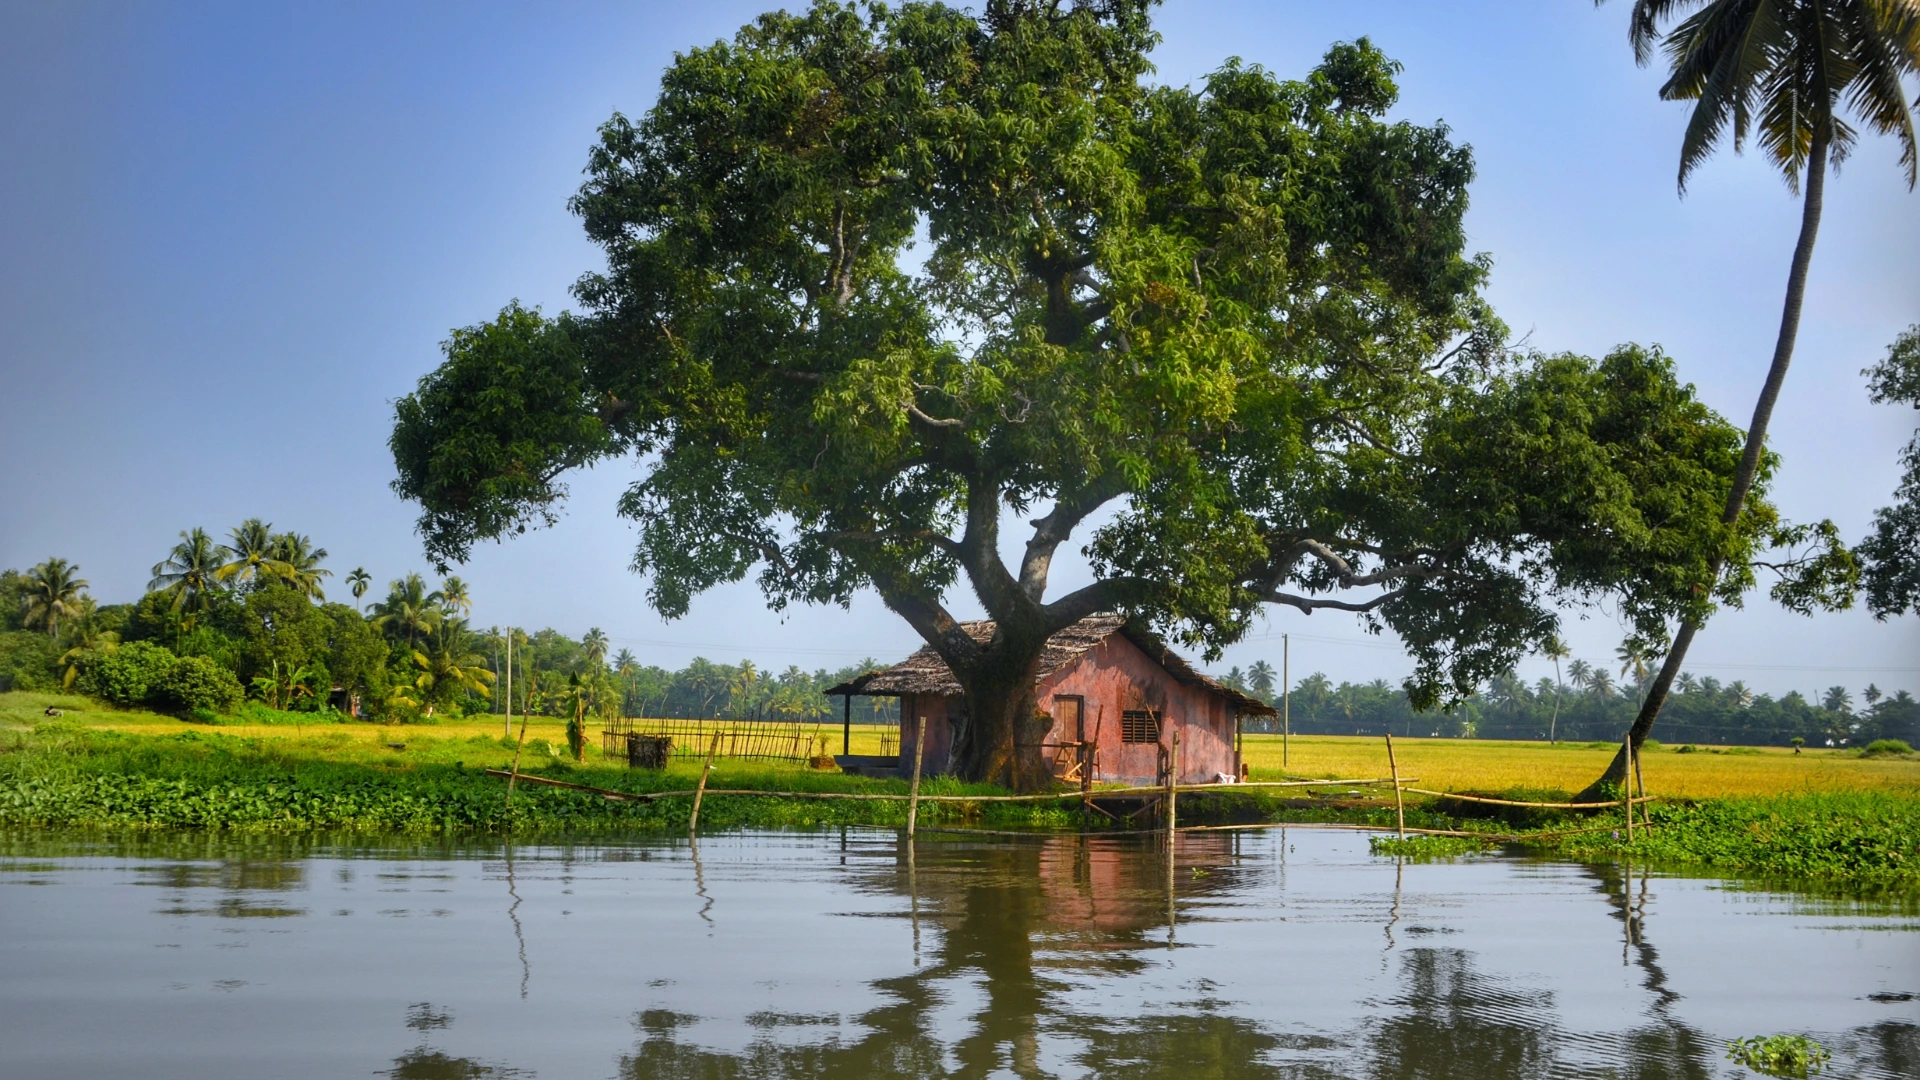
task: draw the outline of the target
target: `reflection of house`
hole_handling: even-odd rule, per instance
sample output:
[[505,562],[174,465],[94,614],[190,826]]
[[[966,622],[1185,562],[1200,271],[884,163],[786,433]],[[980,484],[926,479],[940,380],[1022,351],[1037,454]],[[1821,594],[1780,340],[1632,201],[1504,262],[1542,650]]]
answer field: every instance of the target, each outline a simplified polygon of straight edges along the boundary
[[[1053,718],[1041,750],[1061,778],[1077,781],[1086,769],[1096,781],[1151,783],[1163,781],[1172,737],[1180,739],[1180,783],[1211,781],[1219,774],[1240,775],[1235,733],[1240,716],[1273,716],[1275,709],[1197,672],[1150,633],[1130,625],[1121,615],[1094,615],[1049,637],[1038,666],[1036,691],[1039,707]],[[900,697],[900,764],[910,769],[917,719],[926,718],[927,741],[922,767],[932,774],[946,771],[956,736],[963,733],[967,720],[961,686],[932,648],[923,648],[901,663],[828,689],[829,694]],[[963,623],[966,633],[983,642],[991,638],[992,622]]]

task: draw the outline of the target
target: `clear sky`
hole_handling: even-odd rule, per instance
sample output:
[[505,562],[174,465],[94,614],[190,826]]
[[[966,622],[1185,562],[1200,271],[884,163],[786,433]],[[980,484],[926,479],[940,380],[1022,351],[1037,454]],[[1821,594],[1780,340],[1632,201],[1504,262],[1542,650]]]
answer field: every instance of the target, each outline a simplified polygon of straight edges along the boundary
[[[134,599],[180,530],[197,525],[219,534],[250,515],[315,537],[338,576],[362,564],[381,582],[424,564],[408,507],[389,493],[391,403],[437,362],[447,329],[485,319],[512,297],[556,311],[569,306],[568,284],[599,261],[566,208],[598,122],[647,109],[674,51],[725,37],[770,3],[92,4],[0,2],[0,476],[0,566],[24,567],[54,553],[77,561],[103,603]],[[1406,66],[1397,117],[1446,123],[1477,153],[1470,242],[1496,259],[1491,294],[1504,319],[1538,348],[1599,353],[1625,340],[1663,344],[1710,403],[1744,426],[1771,350],[1799,206],[1763,160],[1724,153],[1699,172],[1683,200],[1673,182],[1685,106],[1657,101],[1660,72],[1635,68],[1625,40],[1625,1],[1262,3],[1173,2],[1160,10],[1159,79],[1188,84],[1234,55],[1292,77],[1305,73],[1331,42],[1367,35]],[[1772,430],[1784,463],[1775,498],[1796,519],[1834,518],[1855,539],[1896,482],[1896,452],[1918,420],[1913,410],[1869,406],[1860,374],[1920,312],[1920,198],[1902,184],[1892,143],[1869,138],[1830,185],[1796,361]],[[916,642],[877,602],[770,615],[749,583],[706,594],[686,619],[667,625],[645,608],[642,582],[626,569],[633,536],[612,505],[633,470],[616,464],[579,477],[566,520],[553,531],[482,549],[466,568],[478,624],[551,625],[575,636],[596,624],[647,661],[677,667],[696,654],[810,668],[901,654]],[[1695,643],[1691,670],[1776,693],[1841,685],[1920,689],[1920,617],[1882,624],[1859,612],[1804,618],[1779,613],[1760,597],[1717,618]],[[1279,633],[1292,632],[1295,674],[1397,679],[1409,666],[1392,642],[1364,636],[1347,617],[1276,612],[1220,665],[1279,658]],[[1576,656],[1605,661],[1622,634],[1608,611],[1569,626]]]

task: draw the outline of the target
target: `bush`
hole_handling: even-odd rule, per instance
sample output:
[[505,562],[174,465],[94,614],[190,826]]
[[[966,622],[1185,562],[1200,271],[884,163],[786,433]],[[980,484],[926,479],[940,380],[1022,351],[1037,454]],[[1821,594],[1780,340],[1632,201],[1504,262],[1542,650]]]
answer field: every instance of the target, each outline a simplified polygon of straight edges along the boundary
[[1862,756],[1869,757],[1892,755],[1904,755],[1913,753],[1912,746],[1903,740],[1895,739],[1880,739],[1872,742],[1862,751]]
[[108,650],[96,650],[85,653],[78,660],[77,689],[119,706],[131,706],[146,703],[151,692],[166,678],[178,660],[170,650],[150,642],[136,641]]
[[155,690],[155,701],[164,707],[198,718],[205,713],[229,713],[238,708],[244,697],[243,689],[233,673],[204,656],[188,656],[175,661]]

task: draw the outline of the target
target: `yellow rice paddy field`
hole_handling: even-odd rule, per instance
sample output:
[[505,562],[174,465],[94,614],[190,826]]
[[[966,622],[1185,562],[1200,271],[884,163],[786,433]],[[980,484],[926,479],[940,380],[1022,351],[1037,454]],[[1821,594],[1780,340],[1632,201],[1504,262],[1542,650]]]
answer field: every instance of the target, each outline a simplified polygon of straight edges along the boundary
[[[1649,794],[1689,797],[1781,794],[1798,792],[1884,790],[1920,796],[1920,757],[1864,759],[1852,751],[1809,749],[1798,755],[1785,748],[1700,747],[1685,754],[1672,747],[1663,747],[1643,754],[1643,771]],[[1578,791],[1602,772],[1617,749],[1612,746],[1448,739],[1396,739],[1394,749],[1403,776],[1418,777],[1419,787],[1440,791]],[[1388,763],[1384,739],[1336,736],[1296,736],[1288,740],[1286,774],[1318,778],[1387,777]],[[1279,778],[1282,772],[1282,740],[1280,736],[1246,735],[1243,753],[1256,780]]]
[[[1705,747],[1684,753],[1672,746],[1646,752],[1642,766],[1650,794],[1693,797],[1878,790],[1920,796],[1920,755],[1869,759],[1849,750]],[[114,710],[79,698],[0,693],[0,725],[27,726],[42,722],[48,704],[62,709],[68,722],[133,734],[169,735],[191,730],[286,742],[291,753],[357,758],[390,743],[406,743],[410,757],[434,757],[441,746],[472,764],[497,758],[502,765],[512,754],[497,742],[483,750],[475,744],[503,736],[500,719],[480,717],[426,725],[389,727],[370,723],[342,723],[295,728],[287,725],[226,725],[210,729],[152,713]],[[1615,749],[1584,744],[1440,739],[1399,739],[1394,745],[1403,776],[1417,778],[1419,787],[1441,791],[1513,792],[1574,792],[1603,771]],[[1287,741],[1284,768],[1281,736],[1247,735],[1243,746],[1253,779],[1386,777],[1388,766],[1384,740],[1370,737],[1296,736]],[[564,723],[556,718],[534,718],[528,728],[529,755],[564,743]],[[852,753],[879,754],[884,727],[853,725]],[[841,753],[841,727],[824,721],[816,727],[829,753]],[[598,734],[590,740],[589,761],[600,759]]]

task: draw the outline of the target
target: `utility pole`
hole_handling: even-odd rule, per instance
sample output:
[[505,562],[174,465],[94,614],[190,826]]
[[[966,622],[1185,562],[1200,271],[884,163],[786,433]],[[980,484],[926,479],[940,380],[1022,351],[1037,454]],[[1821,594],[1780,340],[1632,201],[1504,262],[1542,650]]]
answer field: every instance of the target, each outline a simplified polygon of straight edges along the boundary
[[1289,762],[1290,720],[1290,643],[1289,636],[1283,633],[1283,770],[1287,769]]

